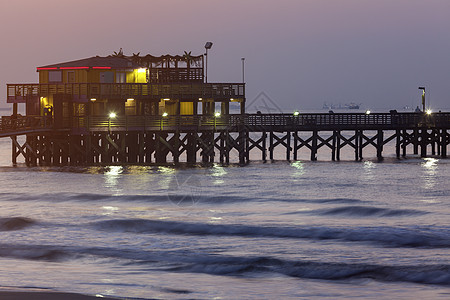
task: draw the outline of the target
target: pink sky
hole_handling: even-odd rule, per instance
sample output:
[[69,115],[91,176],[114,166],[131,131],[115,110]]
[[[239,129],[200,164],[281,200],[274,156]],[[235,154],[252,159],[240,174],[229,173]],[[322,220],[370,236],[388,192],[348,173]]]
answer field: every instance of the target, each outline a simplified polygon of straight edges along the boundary
[[208,80],[214,82],[241,82],[241,56],[246,58],[247,101],[251,101],[261,92],[265,92],[286,112],[294,109],[320,110],[324,102],[344,103],[351,102],[363,103],[363,107],[381,110],[400,109],[404,106],[415,106],[420,104],[418,85],[426,85],[430,105],[435,109],[450,109],[450,17],[450,0],[381,0],[373,1],[357,0],[323,1],[319,0],[265,1],[261,0],[217,1],[206,0],[174,1],[167,0],[153,1],[79,0],[75,1],[30,0],[26,1],[1,1],[0,6],[0,32],[3,39],[0,62],[0,93],[3,97],[0,106],[6,106],[6,83],[24,83],[37,82],[36,66],[90,57],[97,55],[105,56],[122,48],[126,54],[136,53],[157,55],[166,54],[181,54],[186,51],[201,55],[205,41],[211,41],[215,44],[209,53]]

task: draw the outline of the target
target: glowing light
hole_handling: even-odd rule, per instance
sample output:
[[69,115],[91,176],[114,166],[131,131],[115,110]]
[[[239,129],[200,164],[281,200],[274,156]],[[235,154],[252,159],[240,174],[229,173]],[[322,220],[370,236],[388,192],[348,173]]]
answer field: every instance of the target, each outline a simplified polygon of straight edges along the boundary
[[61,70],[65,70],[80,69],[89,69],[89,67],[60,67]]
[[234,101],[234,98],[230,98],[230,101]]
[[432,113],[432,111],[433,110],[430,109],[426,110],[426,114],[429,115],[433,114]]
[[109,118],[113,119],[116,118],[117,114],[114,112],[112,112],[109,114]]
[[91,98],[90,101],[94,102],[98,99],[95,98]]
[[162,100],[166,101],[170,101],[170,98],[165,98]]
[[221,113],[219,112],[215,112],[214,116],[217,118],[221,116]]
[[40,69],[38,66],[37,71],[44,70],[57,70],[58,68],[57,67],[41,68]]
[[293,115],[295,116],[299,116],[300,112],[299,114],[299,111],[294,111]]
[[162,115],[162,117],[167,117],[168,115],[167,111],[166,113],[165,111]]
[[134,101],[136,99],[132,98],[128,98],[127,101]]
[[200,101],[204,100],[202,98],[198,98],[199,102]]
[[144,68],[140,68],[136,71],[139,73],[143,73],[146,72],[146,69]]
[[365,114],[368,115],[372,112],[370,110],[366,110]]

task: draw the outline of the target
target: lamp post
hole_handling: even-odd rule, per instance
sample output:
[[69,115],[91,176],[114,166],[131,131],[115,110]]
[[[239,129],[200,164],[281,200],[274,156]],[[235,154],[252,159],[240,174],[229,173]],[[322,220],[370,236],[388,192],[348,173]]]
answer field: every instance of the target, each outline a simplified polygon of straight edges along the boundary
[[425,87],[419,87],[418,89],[423,91],[422,96],[422,106],[423,110],[421,111],[425,112],[426,111],[425,108]]
[[208,61],[208,50],[211,49],[211,48],[213,44],[212,42],[206,42],[205,47],[206,52],[205,53],[206,62],[205,71],[205,81],[207,84],[208,80],[207,77],[208,71],[207,73]]
[[219,112],[215,112],[214,117],[214,131],[216,131],[216,123],[217,117],[218,119],[221,115],[221,113]]
[[244,77],[245,73],[245,67],[244,69],[245,65],[245,58],[243,58],[245,57],[241,58],[242,64],[242,83],[245,83],[245,75]]
[[111,120],[116,118],[116,116],[117,116],[115,112],[111,112],[110,114],[109,112],[108,119],[108,131],[110,135],[111,132]]
[[163,112],[160,125],[160,129],[163,130],[163,123],[165,118],[168,117],[168,113],[167,112]]

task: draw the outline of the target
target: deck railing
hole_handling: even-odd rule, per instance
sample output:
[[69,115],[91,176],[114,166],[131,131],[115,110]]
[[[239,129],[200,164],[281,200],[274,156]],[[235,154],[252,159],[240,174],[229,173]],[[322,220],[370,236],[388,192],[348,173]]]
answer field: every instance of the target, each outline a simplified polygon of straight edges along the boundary
[[215,116],[205,115],[155,116],[119,116],[112,118],[105,116],[84,116],[68,118],[64,118],[61,123],[56,123],[51,117],[31,116],[3,116],[0,120],[0,133],[7,134],[25,130],[42,129],[71,129],[87,131],[134,131],[149,130],[153,131],[164,130],[184,130],[188,131],[207,130],[227,130],[234,131],[245,126],[250,131],[269,131],[352,130],[388,130],[421,128],[432,129],[450,129],[450,113],[435,113],[428,115],[421,113],[400,113],[396,114],[382,113],[367,114],[359,113],[338,113],[336,114],[300,114],[296,116],[289,114],[261,114],[227,115]]
[[19,131],[28,130],[52,128],[53,124],[51,119],[47,117],[33,116],[22,116],[18,115],[16,116],[1,116],[0,121],[0,133],[14,132]]
[[289,114],[256,114],[234,115],[222,115],[218,117],[208,115],[186,116],[119,116],[113,119],[106,116],[74,117],[71,127],[78,128],[85,128],[89,130],[106,130],[107,126],[111,130],[162,130],[189,129],[193,130],[212,129],[223,130],[227,129],[234,130],[240,126],[250,127],[251,131],[290,130],[350,130],[403,129],[421,127],[450,128],[450,113],[437,113],[430,115],[419,113],[400,113],[396,114],[382,113],[367,114],[361,113],[342,113],[337,114],[300,114],[296,116]]
[[19,102],[31,97],[45,97],[54,94],[60,94],[69,95],[75,99],[82,99],[87,100],[93,98],[130,98],[160,100],[165,98],[172,99],[177,99],[196,100],[200,98],[228,99],[233,98],[239,99],[245,97],[245,83],[192,83],[93,83],[68,83],[32,84],[7,84],[7,98],[8,102]]

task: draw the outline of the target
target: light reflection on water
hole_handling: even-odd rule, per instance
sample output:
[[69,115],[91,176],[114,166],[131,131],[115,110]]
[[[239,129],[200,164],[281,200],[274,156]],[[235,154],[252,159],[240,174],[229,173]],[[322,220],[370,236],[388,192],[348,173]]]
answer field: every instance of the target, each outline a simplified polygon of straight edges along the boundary
[[436,174],[438,170],[438,164],[439,160],[435,158],[425,158],[421,165],[423,169],[424,173],[422,177],[423,179],[424,185],[423,183],[424,188],[428,189],[432,189],[436,186],[437,182]]
[[220,165],[216,164],[214,164],[210,171],[211,172],[211,176],[213,176],[215,185],[219,185],[225,183],[224,178],[227,174],[228,173],[226,168]]
[[104,186],[111,191],[113,195],[118,195],[122,194],[122,189],[118,184],[119,178],[120,180],[120,175],[122,174],[123,168],[122,166],[110,166],[106,171],[104,174],[104,179],[105,181]]
[[303,176],[305,172],[304,167],[304,163],[301,161],[296,161],[292,163],[291,162],[291,166],[295,168],[295,172],[292,175],[293,179],[294,177],[294,181],[296,177],[298,177]]

